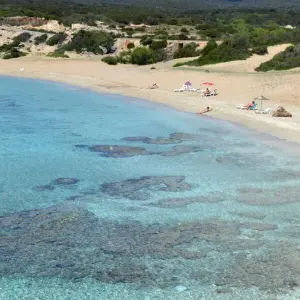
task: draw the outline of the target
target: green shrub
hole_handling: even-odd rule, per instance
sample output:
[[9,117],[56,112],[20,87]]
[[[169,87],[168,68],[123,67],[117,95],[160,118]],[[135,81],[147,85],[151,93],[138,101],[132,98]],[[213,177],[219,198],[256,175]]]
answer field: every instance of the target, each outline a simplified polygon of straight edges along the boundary
[[17,36],[13,38],[13,41],[18,42],[18,43],[30,41],[28,40],[30,39],[32,35],[28,32],[23,32]]
[[39,29],[31,28],[30,31],[42,33],[55,34],[56,34],[56,32],[49,30]]
[[286,49],[286,50],[281,52],[276,55],[269,61],[263,63],[258,67],[254,70],[264,72],[272,70],[286,70],[294,68],[300,67],[300,44],[295,45],[297,46],[291,46]]
[[35,45],[38,45],[42,43],[45,43],[48,37],[48,35],[46,34],[42,34],[42,35],[35,37],[34,42]]
[[138,27],[133,30],[136,32],[145,32],[146,31],[145,27]]
[[184,34],[179,34],[178,36],[179,40],[189,40],[189,37]]
[[114,38],[112,34],[102,31],[87,31],[81,30],[74,35],[72,39],[68,44],[64,45],[64,50],[71,51],[77,51],[75,52],[80,53],[83,51],[93,52],[95,54],[102,54],[111,53],[114,45]]
[[117,57],[117,60],[118,62],[123,64],[127,64],[131,63],[131,56],[132,52],[130,51],[122,51],[122,53],[121,51]]
[[58,33],[49,38],[46,42],[46,44],[50,46],[59,45],[63,43],[67,37],[67,34],[63,33]]
[[121,29],[122,32],[131,33],[131,35],[134,31],[132,27],[126,27]]
[[129,44],[128,42],[127,49],[133,49],[135,46],[135,44],[131,42]]
[[131,60],[132,64],[142,65],[146,65],[151,63],[153,62],[152,58],[153,50],[145,47],[138,47],[134,49],[131,55]]
[[269,54],[268,53],[268,48],[265,46],[260,46],[252,48],[251,52],[254,54],[261,55]]
[[206,24],[198,24],[195,28],[195,29],[200,30],[206,30],[212,27],[210,26],[212,25]]
[[209,40],[205,47],[202,49],[201,53],[204,57],[206,55],[213,50],[218,47],[218,45],[215,40]]
[[116,58],[112,56],[108,56],[103,58],[102,57],[102,61],[108,64],[109,65],[117,65],[118,63],[118,62],[117,58]]
[[189,31],[184,27],[182,28],[181,29],[181,33],[189,33]]
[[187,64],[183,62],[179,62],[175,64],[174,63],[173,67],[178,67],[186,65]]
[[193,57],[198,56],[200,55],[200,51],[195,49],[197,48],[197,43],[188,43],[190,44],[186,44],[183,48],[179,49],[174,53],[173,57],[174,59],[188,57]]
[[167,54],[165,50],[163,49],[155,49],[157,50],[153,50],[152,55],[152,62],[149,63],[155,63],[159,62],[164,61],[167,59]]
[[0,47],[0,52],[6,52],[11,50],[12,49],[20,46],[20,42],[16,41],[12,41],[14,42],[8,44],[4,44],[1,46]]
[[166,30],[160,29],[156,29],[154,32],[154,34],[155,36],[160,35],[164,35],[168,36],[168,32]]
[[140,40],[141,45],[146,46],[152,44],[153,40],[153,37],[145,35],[146,36],[143,36]]
[[10,49],[8,52],[7,51],[3,57],[3,59],[11,59],[21,57],[26,55],[26,53],[22,52],[15,48]]
[[205,36],[209,38],[214,38],[212,39],[219,37],[220,37],[220,31],[219,33],[218,29],[214,28],[210,28],[205,30],[200,30],[199,33],[200,35]]
[[161,40],[157,41],[152,41],[152,43],[148,46],[153,50],[163,49],[167,47],[167,41],[165,40]]
[[223,62],[227,62],[237,60],[244,60],[250,57],[252,53],[248,49],[247,42],[240,38],[230,39],[225,40],[222,44],[213,49],[206,54],[204,54],[204,48],[201,55],[198,59],[184,63],[187,65],[197,66],[201,66],[209,64],[214,64]]
[[65,54],[63,53],[65,52],[55,51],[53,52],[51,52],[47,54],[47,57],[58,58],[69,58],[69,56]]

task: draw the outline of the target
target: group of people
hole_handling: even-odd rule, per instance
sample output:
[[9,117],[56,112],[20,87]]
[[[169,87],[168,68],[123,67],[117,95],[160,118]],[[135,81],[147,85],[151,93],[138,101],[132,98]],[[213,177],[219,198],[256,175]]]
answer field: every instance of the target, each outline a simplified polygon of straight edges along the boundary
[[[212,111],[212,107],[211,109],[208,105],[208,107],[205,107],[207,108],[195,114],[197,115],[201,115],[208,112]],[[153,83],[152,85],[148,86],[148,89],[157,89],[158,87],[157,83]],[[203,93],[206,95],[210,94],[212,92],[207,88],[205,92]]]

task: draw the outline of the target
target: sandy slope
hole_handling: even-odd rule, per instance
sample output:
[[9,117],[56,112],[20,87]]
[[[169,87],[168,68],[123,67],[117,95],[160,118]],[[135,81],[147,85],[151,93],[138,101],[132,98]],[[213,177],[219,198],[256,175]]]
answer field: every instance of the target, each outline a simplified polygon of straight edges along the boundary
[[[227,65],[218,67],[222,71],[206,73],[200,69],[173,69],[170,63],[162,63],[157,65],[155,70],[151,70],[150,66],[140,67],[129,65],[108,66],[96,58],[87,58],[64,60],[50,59],[38,57],[26,57],[10,61],[0,60],[0,74],[54,80],[91,88],[96,91],[104,91],[127,95],[162,103],[183,111],[196,112],[210,105],[214,110],[210,115],[220,118],[236,121],[248,126],[268,132],[281,137],[300,142],[300,72],[276,72],[260,74],[245,72],[245,62],[232,62]],[[292,119],[276,119],[268,115],[258,115],[250,111],[238,111],[235,106],[240,103],[245,104],[261,93],[273,100],[264,102],[264,107],[274,108],[281,104],[294,114]],[[202,87],[201,83],[208,81],[213,81],[220,94],[216,97],[204,98],[193,92],[176,93],[172,90],[181,86],[186,80],[190,80],[195,87]],[[160,88],[156,90],[150,90],[146,87],[153,82],[158,83]],[[256,57],[249,60],[250,67],[246,69],[251,71],[258,58]],[[229,64],[235,68],[236,72],[225,72]],[[276,51],[285,47],[279,46]],[[22,73],[19,68],[25,68]]]

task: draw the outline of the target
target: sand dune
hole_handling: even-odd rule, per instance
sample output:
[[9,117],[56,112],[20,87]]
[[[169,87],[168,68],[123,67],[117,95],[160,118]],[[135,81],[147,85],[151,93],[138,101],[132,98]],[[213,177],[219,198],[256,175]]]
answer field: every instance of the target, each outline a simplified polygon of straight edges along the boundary
[[[59,59],[50,59],[39,57],[26,57],[10,61],[0,60],[0,74],[53,80],[90,88],[96,91],[101,91],[126,95],[161,103],[183,111],[196,112],[207,106],[213,107],[213,111],[210,115],[220,118],[239,122],[247,126],[271,133],[280,137],[300,142],[300,72],[280,72],[262,73],[240,72],[245,69],[245,62],[234,62],[217,66],[213,72],[205,73],[203,69],[173,69],[171,63],[162,63],[157,65],[155,70],[151,70],[149,66],[140,67],[128,65],[109,66],[103,63],[97,58],[71,59],[67,60]],[[293,113],[293,118],[281,120],[273,118],[269,115],[258,115],[250,111],[241,111],[235,108],[237,104],[246,104],[261,93],[272,100],[264,102],[264,107],[276,108],[280,104]],[[175,93],[174,89],[180,87],[186,80],[190,80],[195,87],[203,87],[202,82],[209,81],[216,83],[214,87],[218,89],[219,95],[215,97],[202,97],[196,92]],[[160,86],[158,90],[150,90],[146,87],[155,82]],[[252,65],[262,58],[253,57],[247,62]],[[230,63],[238,72],[226,72],[227,68]],[[286,46],[279,46],[271,50],[278,51]],[[22,73],[19,68],[25,68]]]

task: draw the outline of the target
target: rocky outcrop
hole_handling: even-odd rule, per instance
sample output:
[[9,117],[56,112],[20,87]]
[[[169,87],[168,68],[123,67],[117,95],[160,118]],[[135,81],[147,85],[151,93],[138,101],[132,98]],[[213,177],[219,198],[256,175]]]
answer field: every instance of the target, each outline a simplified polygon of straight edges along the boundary
[[276,110],[273,111],[272,116],[275,117],[292,117],[292,114],[290,112],[286,111],[284,107],[283,106],[279,106]]
[[26,25],[37,26],[41,26],[47,23],[48,21],[43,18],[29,17],[23,17],[19,16],[21,17],[9,17],[5,18],[2,20],[2,24],[5,24],[13,26],[22,26]]

